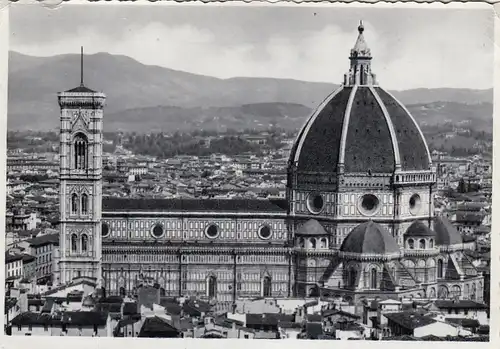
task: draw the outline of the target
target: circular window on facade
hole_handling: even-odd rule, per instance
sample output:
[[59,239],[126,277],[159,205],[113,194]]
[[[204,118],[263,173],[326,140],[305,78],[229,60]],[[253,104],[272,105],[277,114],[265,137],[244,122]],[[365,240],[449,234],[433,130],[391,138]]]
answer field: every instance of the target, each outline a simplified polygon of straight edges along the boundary
[[163,235],[164,231],[162,224],[159,223],[155,225],[152,230],[152,234],[155,238],[159,238]]
[[366,194],[361,197],[359,205],[359,209],[362,214],[367,215],[372,215],[376,213],[379,206],[379,200],[375,195],[371,194]]
[[260,238],[263,239],[268,239],[270,238],[272,234],[271,229],[268,225],[264,225],[260,227],[258,233]]
[[311,193],[308,197],[307,203],[308,209],[311,213],[317,214],[321,212],[324,206],[324,200],[321,194],[315,193]]
[[215,238],[218,236],[219,232],[217,225],[213,224],[211,224],[206,228],[205,232],[206,236],[210,238]]
[[420,210],[421,206],[421,199],[419,195],[417,194],[415,194],[411,196],[409,202],[409,207],[410,213],[415,215],[416,213],[417,215]]
[[110,231],[109,225],[107,223],[103,222],[101,225],[101,236],[103,237],[107,237],[109,235]]

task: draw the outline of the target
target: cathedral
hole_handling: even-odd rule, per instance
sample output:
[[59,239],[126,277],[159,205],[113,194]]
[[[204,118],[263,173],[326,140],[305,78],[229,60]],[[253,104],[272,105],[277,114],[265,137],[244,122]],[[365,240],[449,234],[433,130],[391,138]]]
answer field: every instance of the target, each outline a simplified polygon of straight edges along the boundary
[[108,294],[133,295],[139,286],[146,283],[156,285],[163,296],[192,296],[230,302],[239,298],[262,297],[343,297],[346,301],[357,302],[363,299],[408,297],[482,300],[483,278],[463,252],[470,247],[448,220],[434,216],[433,196],[436,189],[436,178],[427,144],[419,127],[404,105],[380,86],[371,68],[372,55],[364,38],[364,28],[361,22],[357,40],[350,53],[350,66],[341,86],[322,102],[301,129],[290,154],[287,173],[287,200],[236,199],[141,199],[102,197],[102,154],[105,95],[83,85],[58,94],[60,109],[60,240],[59,283],[67,284],[77,277],[93,277]]

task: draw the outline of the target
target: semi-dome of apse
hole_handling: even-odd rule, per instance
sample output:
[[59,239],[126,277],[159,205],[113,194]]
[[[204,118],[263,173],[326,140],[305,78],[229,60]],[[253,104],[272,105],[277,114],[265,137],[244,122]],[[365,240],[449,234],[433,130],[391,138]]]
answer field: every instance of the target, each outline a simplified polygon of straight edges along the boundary
[[372,56],[364,37],[364,27],[362,22],[358,28],[358,38],[350,54],[350,69],[339,89],[329,95],[308,120],[301,130],[291,152],[290,163],[297,172],[318,173],[392,173],[398,171],[431,170],[431,158],[424,136],[414,119],[404,105],[388,92],[379,86],[371,69]]
[[340,248],[340,252],[353,255],[376,255],[383,256],[396,255],[400,254],[400,248],[396,241],[384,227],[372,221],[368,221],[357,226],[350,232],[344,240]]

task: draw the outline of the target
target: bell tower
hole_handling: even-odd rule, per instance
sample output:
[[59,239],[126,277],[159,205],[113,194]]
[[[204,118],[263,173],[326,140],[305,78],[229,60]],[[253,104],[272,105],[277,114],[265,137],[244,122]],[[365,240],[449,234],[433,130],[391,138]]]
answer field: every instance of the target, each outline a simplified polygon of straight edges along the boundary
[[60,255],[59,267],[61,284],[69,283],[76,277],[89,277],[96,278],[96,283],[101,284],[101,216],[102,194],[102,131],[103,109],[105,102],[105,95],[90,89],[84,85],[83,76],[83,46],[81,52],[81,81],[78,87],[58,94],[58,100],[60,108]]

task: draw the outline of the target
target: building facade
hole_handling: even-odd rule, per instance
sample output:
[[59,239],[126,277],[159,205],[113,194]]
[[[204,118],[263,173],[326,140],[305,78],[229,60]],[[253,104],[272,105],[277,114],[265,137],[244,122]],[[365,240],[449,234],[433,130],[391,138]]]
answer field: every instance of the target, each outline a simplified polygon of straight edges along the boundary
[[[482,278],[462,251],[468,248],[455,228],[446,219],[434,217],[433,198],[436,182],[429,151],[421,131],[407,109],[389,93],[379,86],[371,69],[371,53],[365,41],[361,23],[357,40],[350,56],[350,67],[342,86],[323,102],[304,125],[292,149],[288,166],[287,198],[275,200],[146,199],[102,198],[100,193],[102,144],[102,110],[105,96],[83,87],[69,91],[60,96],[61,114],[61,201],[61,278],[64,283],[79,274],[96,277],[109,294],[134,294],[138,285],[157,284],[161,294],[173,296],[196,296],[232,302],[241,297],[336,296],[355,302],[365,299],[411,296],[426,298],[473,298],[481,301]],[[80,207],[85,194],[89,204],[85,215]],[[88,247],[83,254],[83,235],[87,238]],[[80,167],[82,157],[90,160]]]

